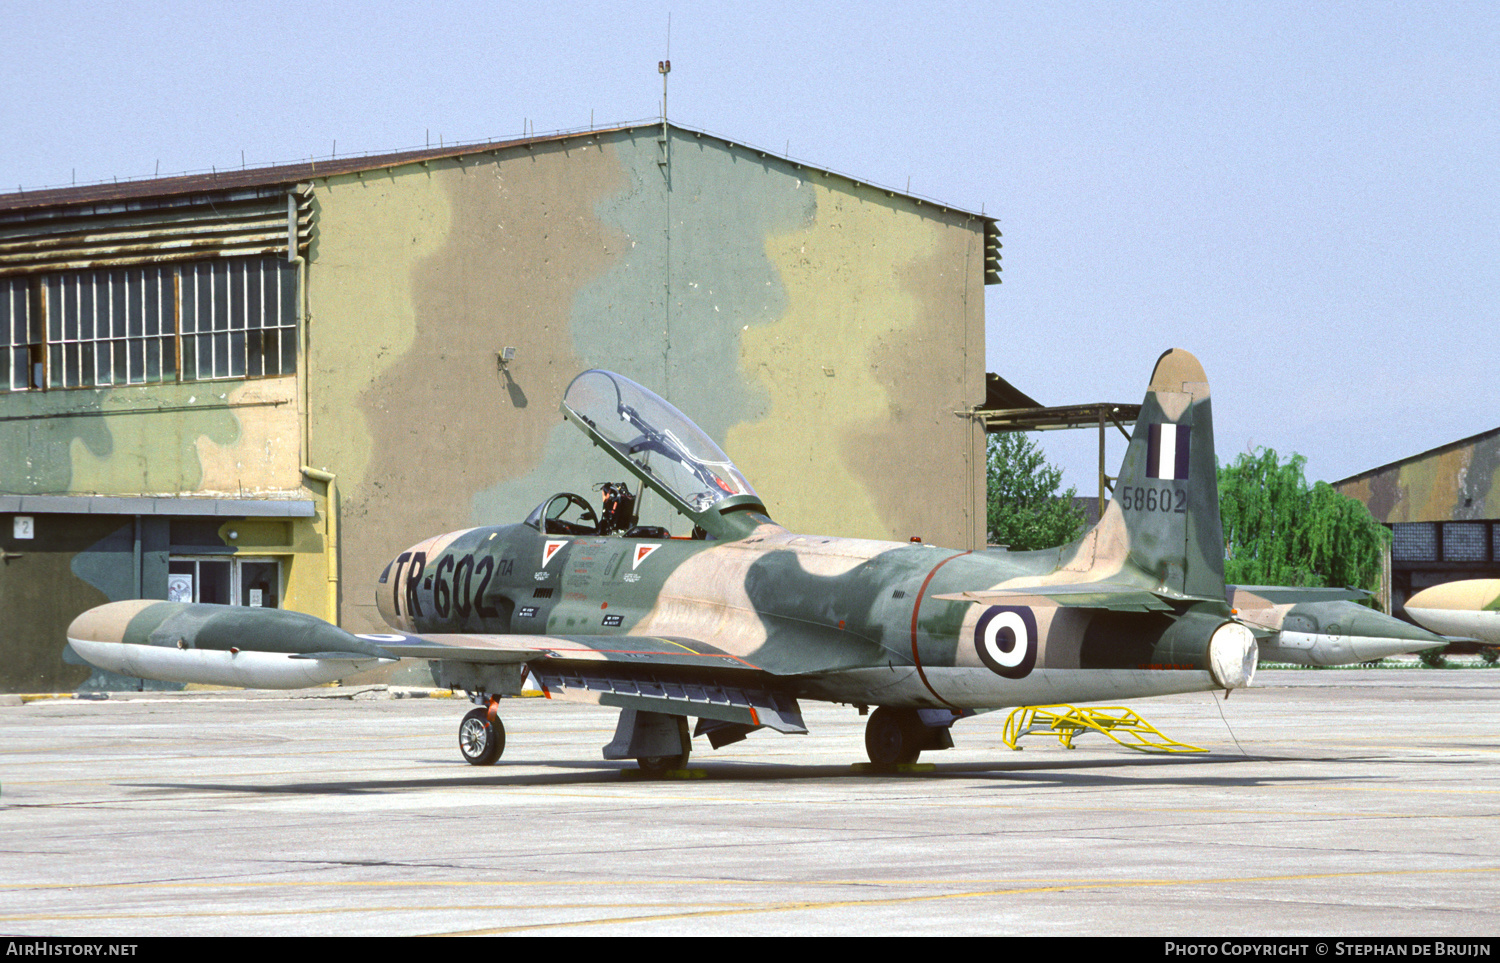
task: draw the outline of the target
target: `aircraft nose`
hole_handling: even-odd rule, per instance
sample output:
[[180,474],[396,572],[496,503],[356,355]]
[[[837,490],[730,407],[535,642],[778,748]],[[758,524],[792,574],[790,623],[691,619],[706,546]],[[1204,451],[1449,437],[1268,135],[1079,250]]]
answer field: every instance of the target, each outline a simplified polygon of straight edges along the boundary
[[1353,652],[1360,661],[1371,661],[1390,656],[1413,652],[1445,644],[1445,639],[1420,627],[1363,607],[1349,618],[1348,639]]
[[118,643],[126,641],[127,628],[136,615],[149,606],[160,604],[159,600],[137,599],[109,603],[87,610],[76,617],[70,624],[67,633],[69,639],[87,642],[101,642]]
[[1444,644],[1444,639],[1421,627],[1373,610],[1363,609],[1350,618],[1350,636],[1364,636],[1407,641],[1426,646]]

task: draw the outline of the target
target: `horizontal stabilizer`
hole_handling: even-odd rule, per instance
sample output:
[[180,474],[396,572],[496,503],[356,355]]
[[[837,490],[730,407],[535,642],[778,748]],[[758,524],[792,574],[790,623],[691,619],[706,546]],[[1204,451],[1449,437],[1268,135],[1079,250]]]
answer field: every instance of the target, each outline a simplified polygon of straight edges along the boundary
[[1308,602],[1349,601],[1363,601],[1371,596],[1371,592],[1350,588],[1337,588],[1233,585],[1228,587],[1230,598],[1241,592],[1250,594],[1274,605],[1293,604]]
[[1132,612],[1172,611],[1174,607],[1169,601],[1183,602],[1200,600],[1154,592],[1135,586],[1105,582],[1087,583],[992,589],[932,596],[939,600],[988,604],[1009,604],[1024,598],[1040,598],[1049,600],[1058,606]]

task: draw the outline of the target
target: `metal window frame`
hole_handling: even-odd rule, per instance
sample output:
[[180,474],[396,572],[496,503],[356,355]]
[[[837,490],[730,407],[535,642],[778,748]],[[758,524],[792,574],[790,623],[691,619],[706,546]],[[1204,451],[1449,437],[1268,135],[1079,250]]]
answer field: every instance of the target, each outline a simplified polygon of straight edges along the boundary
[[[0,393],[282,377],[296,374],[299,325],[294,299],[285,298],[288,284],[295,284],[295,267],[281,257],[256,256],[148,265],[113,266],[7,278],[3,349],[6,353]],[[16,341],[15,292],[25,286],[25,336],[42,340]],[[26,384],[19,386],[15,365],[16,349],[27,348]],[[34,377],[36,361],[42,362],[40,385]],[[156,287],[154,302],[146,289]]]

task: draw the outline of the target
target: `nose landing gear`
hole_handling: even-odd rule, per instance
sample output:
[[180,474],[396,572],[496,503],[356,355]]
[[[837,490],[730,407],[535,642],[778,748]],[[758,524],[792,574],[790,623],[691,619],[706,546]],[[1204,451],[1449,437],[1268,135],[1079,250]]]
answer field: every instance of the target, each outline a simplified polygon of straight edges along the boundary
[[459,729],[459,747],[465,761],[476,766],[493,765],[504,751],[505,734],[503,725],[498,717],[491,719],[488,706],[472,709],[464,716]]

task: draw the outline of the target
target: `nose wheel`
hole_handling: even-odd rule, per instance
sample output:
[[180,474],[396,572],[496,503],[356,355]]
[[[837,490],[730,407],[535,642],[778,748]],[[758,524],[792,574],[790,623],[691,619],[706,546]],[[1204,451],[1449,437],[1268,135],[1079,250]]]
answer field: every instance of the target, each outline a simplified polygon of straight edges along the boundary
[[504,727],[498,717],[490,720],[488,708],[474,708],[464,716],[459,729],[459,745],[462,756],[469,764],[478,766],[491,765],[502,755],[505,742]]

